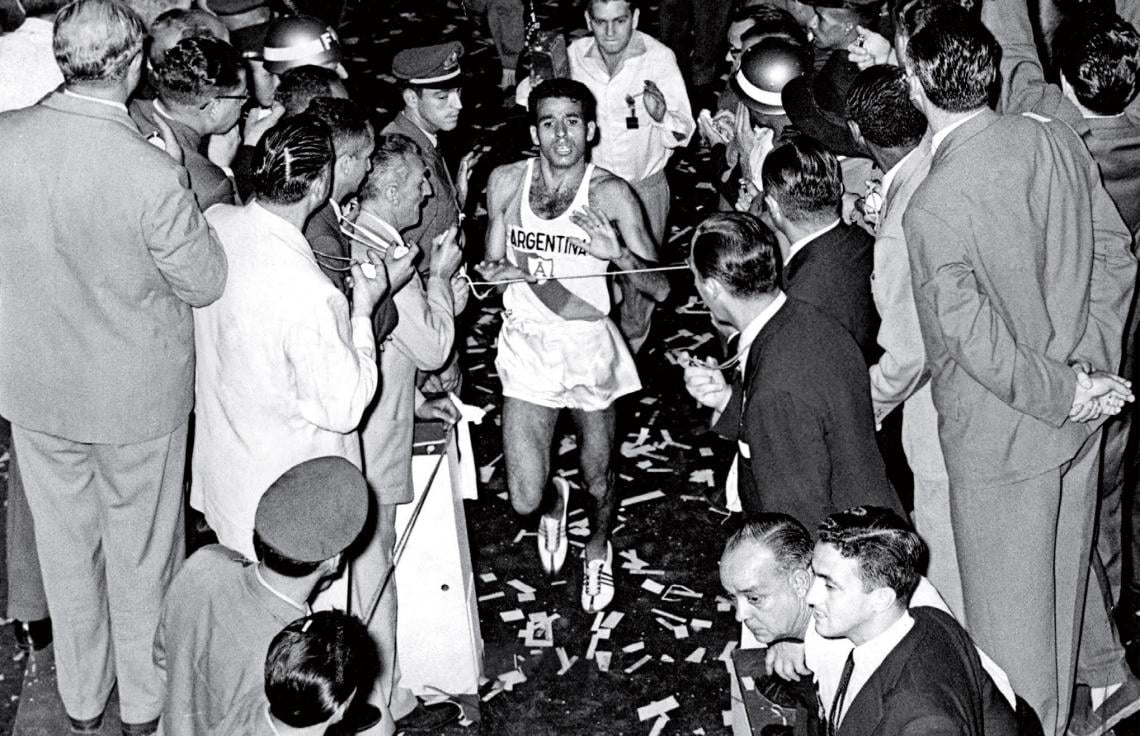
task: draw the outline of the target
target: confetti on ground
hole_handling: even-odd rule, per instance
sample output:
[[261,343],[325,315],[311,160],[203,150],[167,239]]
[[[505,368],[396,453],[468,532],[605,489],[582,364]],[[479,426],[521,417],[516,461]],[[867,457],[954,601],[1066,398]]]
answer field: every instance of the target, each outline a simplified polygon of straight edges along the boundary
[[638,708],[638,717],[641,722],[652,718],[659,717],[680,706],[674,696],[669,697]]
[[625,653],[633,653],[644,650],[645,646],[644,641],[640,641],[629,644],[621,649]]
[[642,582],[641,588],[655,594],[660,594],[665,590],[665,586],[651,579],[647,579]]
[[503,621],[508,623],[518,621],[525,620],[525,615],[520,609],[514,609],[513,610],[501,612],[500,615]]
[[738,644],[734,641],[728,641],[726,644],[722,652],[717,660],[727,663],[730,662],[731,654],[736,648]]
[[505,598],[505,593],[501,591],[497,591],[495,592],[486,594],[478,597],[477,600],[480,602],[484,602],[492,600],[499,598]]
[[602,650],[604,651],[597,651],[595,655],[595,659],[599,670],[603,672],[609,672],[612,659],[612,652]]
[[620,506],[624,507],[635,504],[658,499],[666,496],[661,490],[656,490],[621,500]]
[[663,715],[658,717],[650,731],[648,736],[660,736],[665,726],[669,720],[668,716]]
[[652,660],[652,655],[644,655],[643,657],[633,664],[623,670],[627,674],[631,674]]
[[685,658],[685,662],[695,663],[701,663],[706,653],[705,647],[697,647],[689,656]]

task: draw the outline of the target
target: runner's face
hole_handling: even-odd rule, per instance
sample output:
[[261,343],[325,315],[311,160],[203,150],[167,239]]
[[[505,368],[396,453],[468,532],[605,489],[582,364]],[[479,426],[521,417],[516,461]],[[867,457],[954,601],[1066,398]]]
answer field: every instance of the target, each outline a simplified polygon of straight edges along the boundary
[[639,11],[632,9],[626,0],[594,0],[587,12],[587,24],[600,48],[606,53],[615,55],[623,52],[630,41],[638,23]]
[[574,166],[585,158],[587,150],[587,143],[594,137],[595,123],[586,121],[582,109],[581,103],[564,98],[546,98],[538,102],[537,116],[537,126],[531,126],[532,141],[539,146],[541,156],[552,166],[562,168]]

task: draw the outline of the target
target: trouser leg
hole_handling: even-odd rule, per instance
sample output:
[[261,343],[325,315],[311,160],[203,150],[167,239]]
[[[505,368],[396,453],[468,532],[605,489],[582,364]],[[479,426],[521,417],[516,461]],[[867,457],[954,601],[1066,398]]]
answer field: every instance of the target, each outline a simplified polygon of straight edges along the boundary
[[183,494],[187,432],[186,423],[170,434],[147,442],[127,445],[95,445],[95,475],[100,496],[103,546],[111,620],[111,633],[121,713],[123,723],[146,723],[160,716],[164,694],[161,673],[153,661],[153,643],[166,590],[185,557]]
[[26,496],[17,459],[17,452],[12,442],[10,454],[6,518],[6,537],[8,606],[7,617],[25,621],[34,621],[47,618],[49,614],[36,545],[33,520]]
[[929,550],[929,561],[927,577],[938,591],[954,616],[966,626],[962,587],[950,509],[949,481],[945,474],[940,477],[914,475],[914,515],[915,529],[923,538]]
[[1054,469],[1039,476],[999,487],[971,487],[950,482],[950,506],[954,537],[962,581],[965,617],[975,642],[1007,672],[1015,691],[1036,710],[1046,734],[1064,735],[1065,720],[1059,720],[1058,651],[1068,645],[1057,641],[1055,558],[1061,501],[1060,469]]

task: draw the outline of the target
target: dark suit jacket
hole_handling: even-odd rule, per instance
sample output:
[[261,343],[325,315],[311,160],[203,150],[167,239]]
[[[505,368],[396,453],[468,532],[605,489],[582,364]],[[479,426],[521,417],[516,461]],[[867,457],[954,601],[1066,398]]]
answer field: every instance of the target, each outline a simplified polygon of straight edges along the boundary
[[775,511],[789,513],[810,529],[831,513],[861,504],[874,504],[900,509],[897,497],[887,482],[883,462],[875,441],[868,373],[854,341],[836,322],[808,304],[789,298],[750,346],[742,397],[739,383],[727,407],[714,428],[725,437],[746,443],[752,459],[740,458],[739,490],[745,514]]
[[[351,256],[351,250],[339,228],[339,222],[331,204],[327,203],[315,212],[308,221],[303,232],[307,240],[315,253],[344,258]],[[391,293],[379,302],[373,314],[374,337],[378,346],[382,344],[384,339],[392,332],[398,322],[398,315]],[[322,271],[351,302],[352,294],[346,282],[347,271],[334,270],[331,265],[342,268],[348,263],[334,258],[321,258],[317,256],[317,262]]]
[[405,238],[419,245],[422,256],[417,268],[426,280],[430,268],[433,239],[457,223],[460,210],[453,180],[440,151],[431,142],[420,128],[401,112],[382,131],[383,135],[401,134],[411,138],[420,146],[422,157],[430,172],[429,179],[433,193],[424,203],[419,224],[404,234]]
[[950,132],[933,155],[930,173],[913,195],[904,218],[916,303],[939,420],[939,433],[951,482],[982,487],[1021,481],[1068,462],[1099,423],[1075,424],[1067,420],[1075,390],[1075,375],[1068,362],[1077,359],[1111,371],[1119,365],[1121,340],[1136,273],[1130,234],[1100,181],[1100,173],[1081,139],[1065,123],[1036,116],[1000,115],[987,109]]
[[934,608],[918,607],[909,610],[916,623],[854,697],[837,730],[837,736],[1013,736],[1018,733],[1014,712],[983,668],[969,635],[951,616]]
[[[169,125],[183,152],[183,164],[189,176],[191,189],[200,208],[203,212],[215,203],[238,204],[233,183],[223,170],[201,152],[203,141],[201,136],[187,125],[167,117],[162,118]],[[129,107],[130,115],[145,136],[159,130],[153,121],[159,114],[155,107],[155,100],[133,100]]]
[[879,321],[871,290],[871,276],[874,265],[873,258],[874,238],[861,228],[842,223],[808,243],[792,257],[783,272],[784,289],[789,296],[810,304],[834,319],[850,333],[862,352],[867,365],[874,364],[881,352],[876,340]]

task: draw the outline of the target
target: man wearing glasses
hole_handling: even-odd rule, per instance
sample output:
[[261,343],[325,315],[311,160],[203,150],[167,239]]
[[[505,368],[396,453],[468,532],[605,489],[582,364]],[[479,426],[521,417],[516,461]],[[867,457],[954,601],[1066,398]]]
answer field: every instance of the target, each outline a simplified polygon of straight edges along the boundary
[[[241,58],[237,51],[226,42],[208,37],[185,38],[166,52],[161,61],[151,69],[151,80],[157,99],[132,101],[129,113],[145,136],[159,131],[154,119],[159,116],[171,129],[183,152],[183,162],[189,176],[191,189],[202,212],[217,203],[238,204],[231,173],[228,171],[239,142],[237,125],[243,104],[248,97]],[[209,135],[233,145],[210,145],[210,157],[200,152],[202,140]]]

